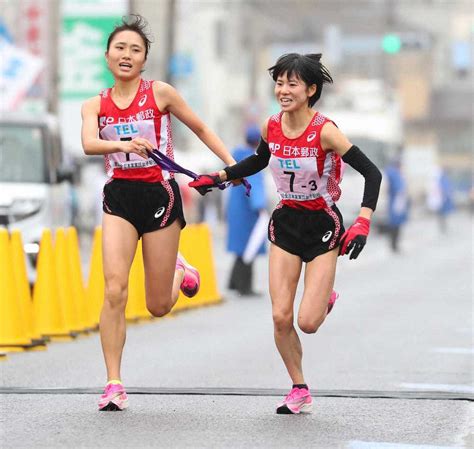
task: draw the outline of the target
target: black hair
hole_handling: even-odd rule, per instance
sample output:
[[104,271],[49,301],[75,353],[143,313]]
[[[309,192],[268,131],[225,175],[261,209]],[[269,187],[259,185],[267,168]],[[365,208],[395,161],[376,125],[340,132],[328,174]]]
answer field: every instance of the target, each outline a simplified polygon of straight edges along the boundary
[[317,102],[320,97],[322,92],[323,84],[334,82],[328,70],[320,61],[322,54],[308,54],[304,55],[296,53],[289,53],[279,57],[275,65],[267,69],[276,83],[278,77],[286,73],[288,78],[294,75],[301,80],[308,86],[316,85],[317,89],[314,95],[309,98],[308,103],[311,108]]
[[146,61],[150,46],[152,41],[148,29],[148,23],[145,18],[140,15],[135,14],[131,14],[128,16],[123,16],[121,24],[116,25],[114,29],[109,36],[107,42],[107,52],[115,35],[120,32],[125,31],[133,31],[140,35],[143,41],[145,48],[145,59]]

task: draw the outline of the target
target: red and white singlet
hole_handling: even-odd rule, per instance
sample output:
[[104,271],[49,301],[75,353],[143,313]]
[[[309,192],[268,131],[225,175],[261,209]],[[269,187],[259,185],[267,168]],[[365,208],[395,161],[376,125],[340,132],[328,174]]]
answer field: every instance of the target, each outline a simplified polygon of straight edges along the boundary
[[307,128],[302,135],[294,139],[287,138],[283,133],[281,123],[282,112],[269,117],[267,139],[271,155],[269,165],[278,193],[281,198],[281,204],[292,207],[316,210],[329,208],[339,199],[341,192],[339,185],[342,178],[343,162],[339,155],[332,151],[324,151],[321,146],[320,138],[322,129],[325,124],[332,121],[321,114],[316,112]]
[[[138,91],[130,106],[125,109],[118,108],[111,97],[111,87],[100,92],[99,137],[104,140],[115,141],[131,140],[137,137],[146,138],[161,152],[173,159],[173,150],[170,113],[161,113],[155,102],[153,90],[153,81],[141,79]],[[173,174],[161,169],[150,157],[146,160],[136,154],[119,152],[104,155],[106,171],[108,176],[115,179],[123,179],[150,182],[159,182],[173,178]]]

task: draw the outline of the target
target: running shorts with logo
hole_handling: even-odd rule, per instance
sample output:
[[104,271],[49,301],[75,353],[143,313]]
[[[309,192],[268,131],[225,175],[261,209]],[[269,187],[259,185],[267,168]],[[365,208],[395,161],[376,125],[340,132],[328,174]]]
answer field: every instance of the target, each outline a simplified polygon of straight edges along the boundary
[[146,233],[152,232],[169,226],[177,219],[180,219],[182,229],[186,224],[183,211],[182,202],[179,186],[174,179],[160,182],[148,182],[118,179],[113,179],[105,184],[103,192],[103,209],[105,213],[121,217],[133,225],[137,230],[139,237]]
[[270,220],[268,230],[268,237],[271,242],[282,249],[301,258],[304,263],[309,262],[318,256],[332,250],[338,246],[340,238],[344,232],[343,219],[339,210],[335,205],[326,209],[314,210],[290,207],[280,204],[274,211]]

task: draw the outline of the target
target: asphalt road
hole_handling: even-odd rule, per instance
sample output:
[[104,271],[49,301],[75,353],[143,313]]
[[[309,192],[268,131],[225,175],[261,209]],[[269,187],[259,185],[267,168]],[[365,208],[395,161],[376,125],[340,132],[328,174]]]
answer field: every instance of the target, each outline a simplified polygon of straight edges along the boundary
[[130,326],[123,361],[123,380],[130,393],[130,408],[124,413],[98,413],[96,403],[104,382],[104,370],[98,335],[94,334],[70,343],[51,343],[46,351],[15,354],[0,364],[1,382],[1,448],[119,447],[154,448],[350,448],[357,449],[456,448],[473,446],[473,388],[472,221],[466,213],[452,217],[448,234],[440,234],[435,222],[425,218],[414,219],[404,230],[401,255],[391,255],[384,237],[373,234],[358,261],[340,260],[336,284],[341,296],[333,312],[316,335],[302,335],[306,380],[315,394],[315,412],[309,416],[279,416],[274,414],[275,405],[291,384],[273,343],[270,302],[266,293],[267,263],[265,258],[258,259],[256,288],[264,294],[260,297],[240,298],[225,289],[231,259],[223,250],[221,229],[215,230],[216,271],[225,300],[221,305],[180,313],[171,317]]

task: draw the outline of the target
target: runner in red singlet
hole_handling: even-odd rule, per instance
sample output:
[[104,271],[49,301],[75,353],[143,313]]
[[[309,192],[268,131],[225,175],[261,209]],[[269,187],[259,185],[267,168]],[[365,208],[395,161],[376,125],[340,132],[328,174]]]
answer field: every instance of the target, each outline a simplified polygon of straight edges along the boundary
[[[262,138],[255,154],[219,172],[203,175],[188,185],[195,187],[212,187],[218,182],[250,176],[269,165],[281,201],[273,212],[268,229],[268,236],[271,243],[269,259],[269,279],[275,342],[293,383],[289,393],[276,409],[279,414],[311,413],[312,399],[302,371],[302,347],[294,325],[294,301],[303,263],[306,263],[304,278],[304,289],[297,317],[298,326],[304,333],[315,333],[331,310],[337,297],[333,289],[338,254],[349,254],[351,259],[355,259],[364,247],[369,230],[371,216],[376,207],[381,179],[380,171],[366,156],[341,133],[334,123],[312,108],[320,97],[324,83],[332,83],[331,75],[320,61],[321,54],[302,55],[294,53],[281,56],[269,70],[275,82],[275,95],[282,111],[269,118],[262,128]],[[344,233],[342,216],[335,204],[341,193],[339,185],[345,161],[365,176],[365,187],[360,212],[353,225]]]
[[146,32],[147,22],[140,16],[132,16],[112,31],[107,42],[106,61],[115,81],[115,85],[85,102],[82,108],[82,144],[87,155],[104,155],[107,174],[110,178],[104,187],[103,204],[103,259],[105,282],[105,297],[100,319],[100,334],[107,372],[107,384],[99,403],[99,410],[122,410],[128,406],[128,399],[121,381],[120,367],[126,332],[125,309],[127,301],[129,273],[139,238],[142,238],[147,308],[156,317],[166,315],[177,301],[180,289],[189,298],[197,293],[200,281],[198,271],[189,265],[178,252],[180,233],[185,224],[179,188],[171,173],[163,170],[148,156],[148,151],[157,149],[173,159],[173,149],[170,120],[172,114],[186,125],[227,165],[235,162],[223,143],[193,112],[173,87],[161,81],[149,81],[141,78],[150,46],[150,41]]

